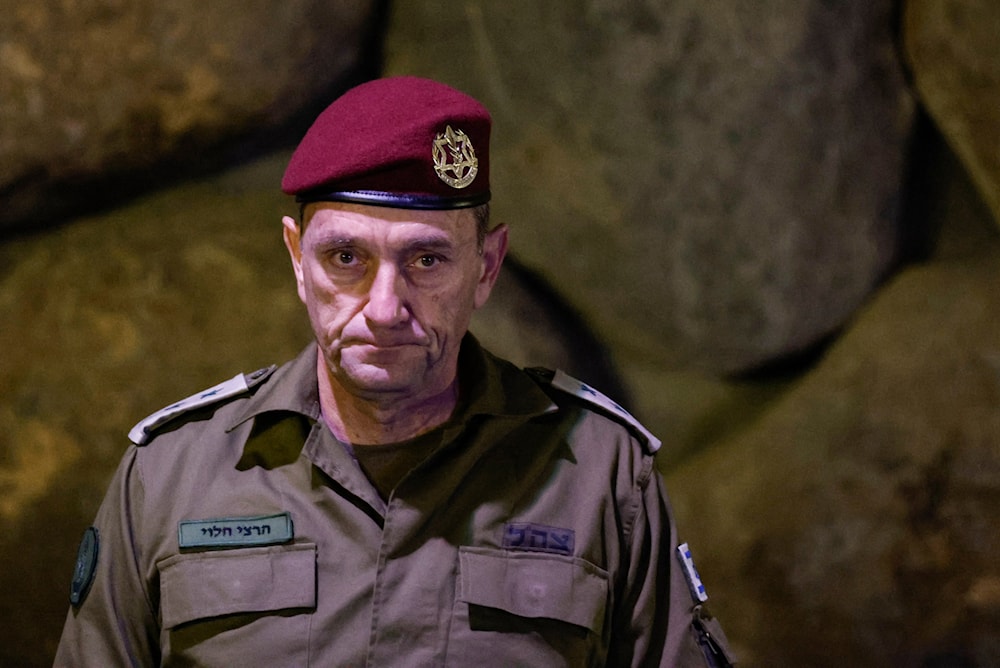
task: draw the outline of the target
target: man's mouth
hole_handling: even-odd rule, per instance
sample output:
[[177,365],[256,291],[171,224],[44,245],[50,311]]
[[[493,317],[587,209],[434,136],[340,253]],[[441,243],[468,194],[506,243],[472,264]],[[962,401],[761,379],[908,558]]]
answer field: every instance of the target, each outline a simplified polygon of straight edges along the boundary
[[391,352],[400,350],[406,348],[423,345],[420,342],[411,340],[394,340],[392,341],[356,341],[348,343],[344,348],[351,347],[366,350],[373,352]]

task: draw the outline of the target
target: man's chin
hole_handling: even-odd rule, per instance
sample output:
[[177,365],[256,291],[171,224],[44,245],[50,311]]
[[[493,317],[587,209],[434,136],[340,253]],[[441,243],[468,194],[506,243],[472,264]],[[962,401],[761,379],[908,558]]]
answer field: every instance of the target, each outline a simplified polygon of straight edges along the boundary
[[361,393],[380,394],[418,391],[423,369],[413,360],[404,360],[380,361],[369,359],[363,361],[342,359],[341,374],[347,383]]

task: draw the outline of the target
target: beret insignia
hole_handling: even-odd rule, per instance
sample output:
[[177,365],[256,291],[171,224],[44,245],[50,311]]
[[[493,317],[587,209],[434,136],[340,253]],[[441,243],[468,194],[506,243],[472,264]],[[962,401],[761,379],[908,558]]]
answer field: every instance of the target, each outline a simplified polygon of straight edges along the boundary
[[449,124],[444,131],[437,134],[432,145],[432,156],[436,174],[442,181],[454,188],[458,189],[465,188],[473,182],[478,172],[478,160],[472,143],[468,136],[461,130],[454,130]]

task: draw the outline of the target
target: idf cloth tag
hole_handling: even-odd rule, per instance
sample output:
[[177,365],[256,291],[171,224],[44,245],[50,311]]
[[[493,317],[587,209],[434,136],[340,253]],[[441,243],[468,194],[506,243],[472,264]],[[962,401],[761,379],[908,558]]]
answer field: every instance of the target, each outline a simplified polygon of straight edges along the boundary
[[684,543],[676,547],[677,557],[681,564],[692,598],[696,604],[705,603],[708,599],[708,595],[695,566],[693,560],[688,544]]
[[575,532],[571,529],[562,528],[530,523],[509,523],[504,526],[503,549],[550,552],[567,555],[573,555],[575,546]]
[[217,548],[263,546],[290,542],[294,536],[293,525],[289,512],[265,516],[188,520],[181,521],[178,526],[179,548]]

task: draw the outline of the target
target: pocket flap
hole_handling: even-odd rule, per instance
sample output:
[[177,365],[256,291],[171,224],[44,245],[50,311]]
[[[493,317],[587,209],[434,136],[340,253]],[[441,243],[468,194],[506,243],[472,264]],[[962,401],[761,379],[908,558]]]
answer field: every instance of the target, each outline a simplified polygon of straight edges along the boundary
[[160,565],[160,585],[162,625],[168,628],[199,619],[243,612],[263,612],[292,608],[314,608],[316,603],[316,547],[312,544],[293,544],[289,545],[180,554],[163,561]]
[[528,552],[512,552],[480,548],[462,547],[460,551],[460,588],[459,599],[469,604],[496,608],[522,617],[555,619],[583,627],[599,634],[603,627],[608,595],[608,577],[605,571],[584,560],[568,556]]

